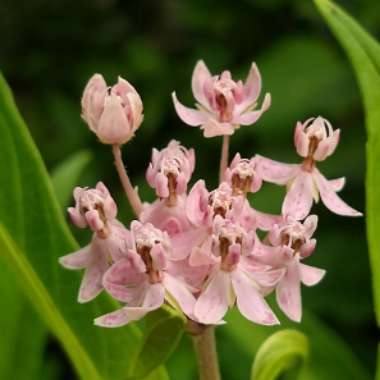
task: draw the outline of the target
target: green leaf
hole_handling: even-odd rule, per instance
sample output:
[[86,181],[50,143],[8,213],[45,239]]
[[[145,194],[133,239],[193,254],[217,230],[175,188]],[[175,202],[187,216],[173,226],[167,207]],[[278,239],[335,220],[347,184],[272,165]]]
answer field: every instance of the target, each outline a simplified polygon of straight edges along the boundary
[[52,182],[58,201],[62,208],[66,207],[70,200],[74,186],[76,185],[81,174],[84,169],[88,164],[92,158],[90,151],[86,150],[81,151],[77,152],[70,156],[56,167],[52,170],[51,176]]
[[176,348],[183,334],[186,321],[184,315],[165,305],[157,311],[151,313],[145,318],[146,326],[143,338],[137,349],[131,366],[130,377],[134,379],[140,379],[146,376],[151,370],[167,360]]
[[[78,248],[64,220],[45,167],[41,158],[21,117],[18,112],[9,89],[4,79],[0,76],[0,219],[19,249],[8,239],[4,240],[4,246],[18,256],[12,255],[19,265],[11,268],[20,272],[22,266],[29,282],[33,279],[34,289],[40,292],[38,297],[32,297],[24,279],[18,280],[18,285],[30,299],[34,308],[42,315],[40,302],[43,295],[45,309],[49,308],[49,314],[44,317],[66,351],[80,377],[86,380],[124,379],[128,373],[136,345],[140,342],[141,334],[136,325],[129,325],[119,329],[102,329],[93,325],[94,318],[118,307],[114,302],[103,294],[93,302],[80,306],[76,301],[81,274],[65,270],[58,265],[58,258]],[[59,331],[64,326],[65,335]]]
[[370,376],[353,354],[349,346],[343,342],[335,332],[329,328],[310,313],[306,311],[300,324],[296,324],[284,318],[281,318],[281,327],[268,327],[256,325],[245,319],[237,310],[233,310],[227,317],[228,327],[224,330],[225,338],[218,341],[230,340],[229,345],[239,352],[242,357],[251,357],[256,355],[261,345],[273,332],[285,328],[296,328],[308,337],[310,354],[311,359],[308,363],[308,370],[306,375],[303,371],[300,377],[304,380],[309,379],[340,379],[361,380],[369,380]]
[[[304,334],[294,330],[289,329],[279,331],[270,336],[261,346],[256,354],[252,369],[251,380],[275,380],[282,374],[291,370],[295,369],[299,370],[306,360],[309,353],[309,347],[307,338]],[[298,378],[295,372],[292,372],[294,379]]]
[[371,265],[373,276],[373,284],[377,322],[380,327],[380,237],[379,233],[380,227],[380,198],[377,193],[380,186],[380,172],[377,167],[380,159],[380,141],[379,137],[380,123],[380,45],[347,14],[340,8],[328,0],[314,0],[317,6],[336,37],[343,47],[350,59],[356,74],[364,101],[368,141],[367,148],[366,207],[367,219],[367,232]]

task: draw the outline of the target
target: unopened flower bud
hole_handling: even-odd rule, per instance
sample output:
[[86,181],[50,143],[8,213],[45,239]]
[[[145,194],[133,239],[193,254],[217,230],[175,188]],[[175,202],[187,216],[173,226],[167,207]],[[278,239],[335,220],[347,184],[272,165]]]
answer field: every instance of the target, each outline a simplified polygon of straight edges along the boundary
[[126,143],[133,137],[135,132],[140,125],[143,119],[143,106],[140,96],[132,85],[121,77],[118,78],[118,83],[111,87],[108,87],[102,75],[96,73],[89,81],[84,91],[82,99],[82,117],[87,123],[89,127],[98,137],[102,143],[109,144],[116,144],[120,145]]
[[153,149],[151,163],[150,163],[146,173],[146,177],[149,184],[152,188],[155,188],[157,196],[161,198],[168,199],[168,205],[172,206],[176,204],[176,196],[186,192],[188,183],[194,170],[195,162],[195,157],[193,149],[187,149],[181,145],[178,141],[172,140],[168,145],[168,146],[160,151]]
[[109,231],[107,227],[108,222],[112,221],[116,218],[117,212],[117,207],[108,190],[102,182],[98,182],[95,189],[92,189],[77,187],[74,190],[75,207],[69,207],[68,212],[72,221],[77,227],[82,228],[89,227],[101,237],[107,237]]

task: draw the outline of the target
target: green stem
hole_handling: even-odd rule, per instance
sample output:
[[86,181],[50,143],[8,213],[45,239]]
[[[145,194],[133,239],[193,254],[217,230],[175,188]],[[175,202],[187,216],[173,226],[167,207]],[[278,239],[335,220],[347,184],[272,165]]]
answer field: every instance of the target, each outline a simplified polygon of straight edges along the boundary
[[220,372],[219,368],[218,357],[216,347],[214,326],[202,326],[197,332],[196,334],[191,334],[196,355],[198,364],[199,372],[199,380],[221,380]]

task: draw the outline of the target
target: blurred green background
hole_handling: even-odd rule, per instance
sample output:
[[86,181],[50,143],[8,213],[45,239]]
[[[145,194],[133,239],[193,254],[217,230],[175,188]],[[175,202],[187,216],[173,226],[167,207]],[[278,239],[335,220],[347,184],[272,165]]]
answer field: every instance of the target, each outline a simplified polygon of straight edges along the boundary
[[[78,184],[92,186],[99,180],[105,181],[119,201],[121,218],[126,224],[132,215],[122,195],[109,148],[98,143],[80,119],[80,97],[87,80],[95,72],[102,73],[110,84],[120,75],[134,84],[143,98],[145,119],[135,139],[124,148],[124,155],[129,171],[145,200],[153,200],[153,193],[144,183],[144,174],[153,146],[163,148],[172,137],[196,149],[198,163],[194,178],[205,177],[210,188],[217,183],[220,139],[204,139],[198,129],[187,127],[176,117],[169,94],[175,89],[183,102],[189,105],[193,103],[190,84],[192,70],[197,60],[203,58],[212,72],[217,73],[228,67],[236,78],[245,78],[251,62],[256,61],[263,76],[264,90],[272,93],[273,105],[255,126],[242,128],[232,139],[231,154],[239,151],[246,157],[259,153],[288,163],[297,160],[291,141],[295,121],[321,114],[342,130],[341,143],[335,155],[320,167],[328,177],[347,176],[347,184],[341,195],[355,208],[364,211],[365,135],[362,107],[358,89],[348,61],[328,31],[311,1],[299,0],[254,0],[138,1],[95,0],[91,1],[37,0],[22,1],[2,0],[0,4],[0,67],[15,93],[16,100],[50,171],[69,156],[79,150],[86,149],[92,153],[93,158]],[[310,262],[329,271],[325,279],[318,287],[303,290],[304,305],[322,319],[348,343],[370,373],[374,373],[377,340],[373,309],[364,220],[343,218],[329,213],[320,205],[314,208],[320,216],[320,227],[317,233],[318,247]],[[227,380],[241,379],[249,370],[251,358],[229,339],[226,325],[218,329],[223,374]],[[347,0],[338,2],[376,37],[380,39],[380,2],[376,0]],[[195,364],[189,341],[185,337],[179,349],[170,359],[168,367],[173,379],[188,380],[195,378]],[[44,354],[51,363],[49,379],[63,379],[73,376],[69,365],[55,340],[50,337]],[[281,189],[266,184],[262,191],[251,199],[256,208],[264,211],[278,212],[283,194]],[[79,240],[84,243],[88,237],[75,232]]]

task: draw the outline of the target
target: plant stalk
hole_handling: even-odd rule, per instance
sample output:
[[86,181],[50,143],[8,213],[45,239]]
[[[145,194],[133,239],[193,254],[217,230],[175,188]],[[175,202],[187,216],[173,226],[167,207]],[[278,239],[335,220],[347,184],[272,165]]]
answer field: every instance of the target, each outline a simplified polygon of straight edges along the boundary
[[228,165],[229,153],[229,146],[230,136],[224,134],[223,138],[221,154],[220,166],[219,175],[219,183],[223,182],[224,178],[224,174],[226,169]]
[[130,180],[128,175],[124,164],[122,160],[120,145],[114,144],[112,146],[112,150],[115,161],[115,165],[121,182],[128,199],[132,208],[134,212],[137,217],[139,216],[142,210],[142,205],[141,201],[137,192],[133,187]]
[[214,326],[205,326],[200,332],[192,336],[193,343],[197,359],[199,371],[199,380],[221,380],[220,372],[219,368],[218,357],[216,349],[215,334],[215,330]]

